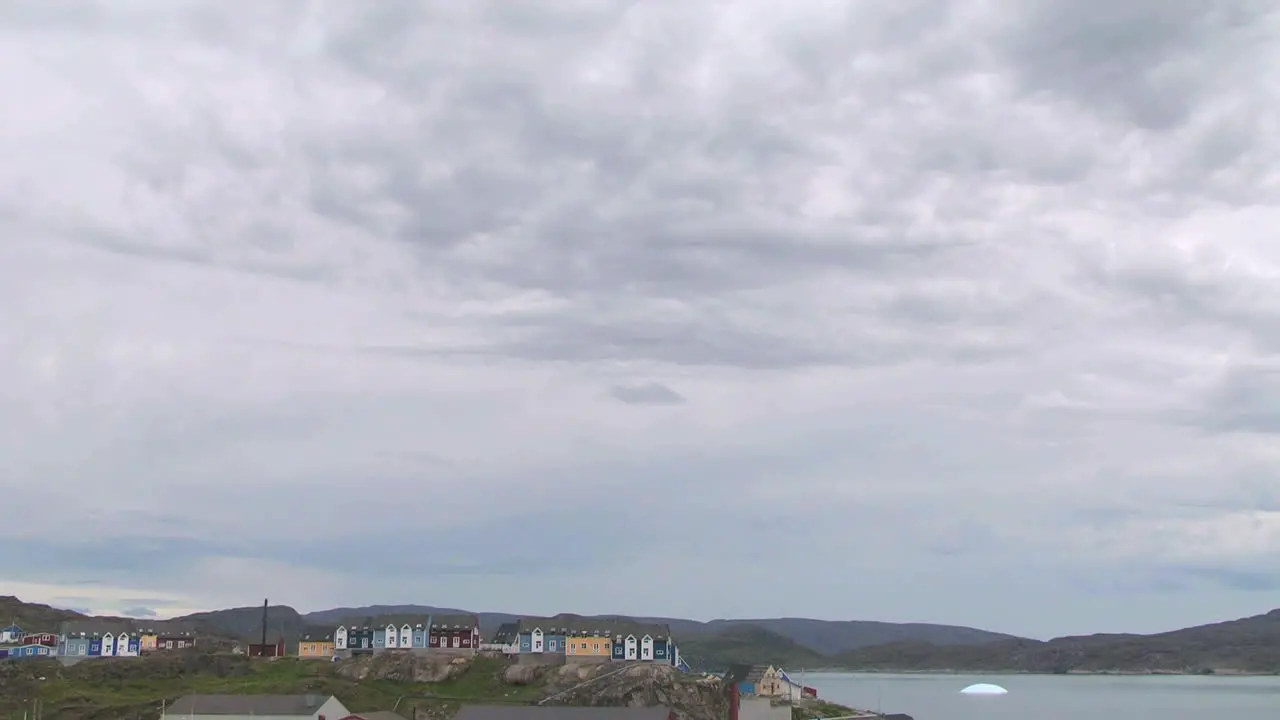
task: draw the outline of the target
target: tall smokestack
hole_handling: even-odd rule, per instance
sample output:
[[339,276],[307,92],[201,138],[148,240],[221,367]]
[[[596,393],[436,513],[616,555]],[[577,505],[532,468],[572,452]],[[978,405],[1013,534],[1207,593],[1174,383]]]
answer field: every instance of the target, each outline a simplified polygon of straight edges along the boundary
[[264,602],[262,614],[262,637],[261,644],[265,646],[267,642],[268,605],[268,599],[264,597]]

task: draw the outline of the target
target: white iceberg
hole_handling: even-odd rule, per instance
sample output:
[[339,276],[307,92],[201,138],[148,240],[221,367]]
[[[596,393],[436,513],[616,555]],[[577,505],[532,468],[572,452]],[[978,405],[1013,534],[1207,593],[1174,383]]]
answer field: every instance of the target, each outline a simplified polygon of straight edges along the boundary
[[1007,694],[1008,690],[996,684],[982,683],[978,683],[966,687],[960,691],[962,694],[971,695],[1002,695]]

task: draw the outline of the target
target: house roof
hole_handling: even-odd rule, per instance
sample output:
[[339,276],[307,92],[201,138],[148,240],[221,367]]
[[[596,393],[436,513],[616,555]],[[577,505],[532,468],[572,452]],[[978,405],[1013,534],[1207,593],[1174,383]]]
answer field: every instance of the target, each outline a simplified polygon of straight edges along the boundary
[[471,614],[443,614],[441,615],[433,615],[431,619],[431,626],[437,628],[475,628],[479,626],[478,616]]
[[180,698],[167,708],[167,712],[172,715],[267,715],[309,717],[333,697],[328,695],[232,695],[210,694],[208,695],[190,695]]
[[519,633],[519,622],[508,622],[500,625],[493,635],[491,641],[495,643],[508,644],[515,641]]
[[300,640],[304,642],[332,642],[334,638],[334,632],[326,630],[319,630],[317,631],[306,631],[300,636]]
[[664,639],[670,637],[670,630],[668,625],[647,624],[624,618],[610,617],[585,617],[569,615],[561,615],[547,618],[522,618],[518,621],[520,633],[530,632],[535,629],[541,629],[544,634],[553,634],[599,636],[621,636],[634,635],[641,639],[646,634],[655,639]]
[[345,619],[337,625],[357,629],[374,629],[378,628],[385,629],[389,624],[401,629],[406,624],[413,628],[421,627],[425,628],[430,624],[432,615],[427,614],[387,614],[381,615],[350,618]]
[[511,705],[505,706],[463,705],[455,715],[454,720],[667,720],[672,710],[665,707],[584,707],[544,706],[531,706]]
[[21,627],[15,624],[4,627],[0,627],[0,632],[22,631]]
[[195,631],[189,626],[169,621],[140,621],[124,619],[89,619],[77,621],[69,621],[63,624],[62,633],[68,635],[102,636],[109,632],[115,635],[125,632],[131,635],[152,634],[166,637],[193,636]]

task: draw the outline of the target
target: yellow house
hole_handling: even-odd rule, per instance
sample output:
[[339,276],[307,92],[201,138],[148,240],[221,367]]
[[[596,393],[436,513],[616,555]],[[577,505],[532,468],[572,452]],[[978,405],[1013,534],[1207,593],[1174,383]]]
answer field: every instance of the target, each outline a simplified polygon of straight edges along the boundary
[[303,635],[299,641],[299,657],[305,659],[330,659],[334,653],[334,642],[332,633],[313,633]]
[[140,636],[140,644],[139,648],[140,652],[148,652],[157,650],[157,633],[153,630],[143,630]]
[[593,657],[607,658],[611,657],[611,640],[609,636],[586,632],[582,634],[572,634],[565,638],[566,645],[565,653],[568,658],[577,657]]

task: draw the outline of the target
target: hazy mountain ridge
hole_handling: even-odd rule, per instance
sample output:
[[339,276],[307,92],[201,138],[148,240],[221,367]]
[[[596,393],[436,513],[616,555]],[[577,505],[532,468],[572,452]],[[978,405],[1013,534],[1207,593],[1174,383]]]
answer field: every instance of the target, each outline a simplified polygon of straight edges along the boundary
[[835,666],[859,670],[923,670],[1008,671],[1059,673],[1082,672],[1165,672],[1188,673],[1227,672],[1280,673],[1280,608],[1261,615],[1148,635],[1128,634],[1104,634],[1060,637],[1047,641],[1018,639],[968,646],[902,642],[852,649],[830,657]]
[[[1050,672],[1229,672],[1280,673],[1280,613],[1280,608],[1261,615],[1147,635],[1109,634],[1058,637],[1044,642],[964,627],[915,623],[901,624],[867,621],[829,621],[799,618],[727,619],[704,622],[680,618],[634,617],[629,619],[670,624],[684,654],[700,668],[713,669],[735,662],[783,664],[793,668],[837,667],[858,670],[950,670]],[[278,605],[268,607],[268,638],[273,641],[283,635],[292,650],[299,635],[309,629],[328,630],[342,620],[392,613],[439,614],[465,612],[457,609],[414,605],[391,605],[339,608],[303,614],[290,606]],[[242,641],[260,639],[262,632],[262,606],[250,606],[198,613],[180,618],[214,637]],[[75,612],[0,596],[0,613],[36,630],[56,631],[63,621],[86,617]],[[520,616],[510,613],[477,613],[485,633]],[[628,616],[576,616],[613,618]]]
[[[687,619],[652,616],[573,615],[577,617],[615,618],[619,617],[669,625],[677,639],[722,632],[735,627],[755,627],[767,630],[822,655],[828,655],[865,646],[902,641],[924,641],[939,645],[974,644],[1014,639],[1014,636],[965,627],[919,623],[892,623],[872,621],[832,621],[802,618],[717,619],[706,622]],[[382,605],[354,608],[338,608],[302,614],[302,623],[317,626],[335,624],[346,618],[383,614],[406,613],[438,614],[468,612],[453,608],[413,605]],[[520,618],[520,614],[489,612],[476,613],[485,632],[495,630],[500,624]]]

